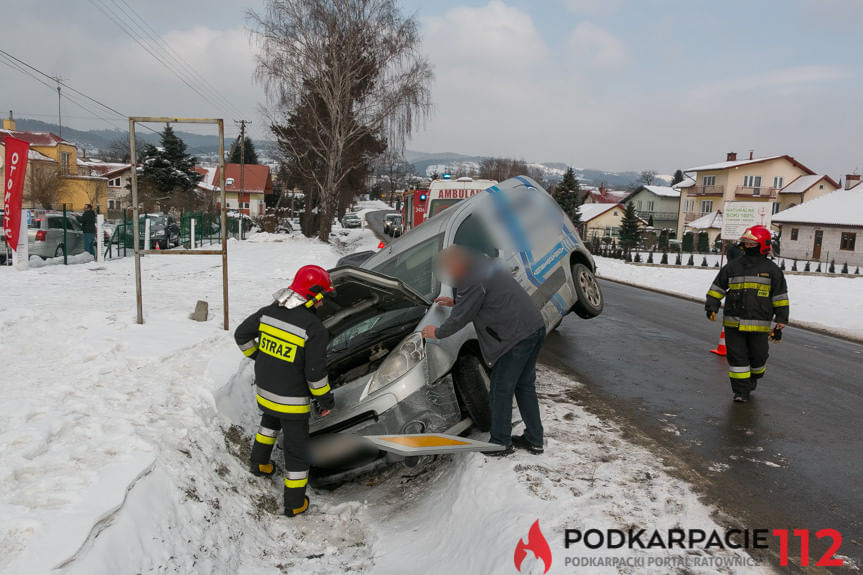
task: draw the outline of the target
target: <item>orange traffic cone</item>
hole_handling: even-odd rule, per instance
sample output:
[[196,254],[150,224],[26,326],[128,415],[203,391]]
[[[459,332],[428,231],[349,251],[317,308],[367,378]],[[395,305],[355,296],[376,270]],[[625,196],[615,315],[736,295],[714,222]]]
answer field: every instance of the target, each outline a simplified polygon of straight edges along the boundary
[[710,352],[720,356],[726,356],[727,353],[726,348],[724,328],[721,333],[718,345],[716,349],[709,350]]
[[155,249],[156,251],[160,251],[160,244],[157,242],[155,245]]

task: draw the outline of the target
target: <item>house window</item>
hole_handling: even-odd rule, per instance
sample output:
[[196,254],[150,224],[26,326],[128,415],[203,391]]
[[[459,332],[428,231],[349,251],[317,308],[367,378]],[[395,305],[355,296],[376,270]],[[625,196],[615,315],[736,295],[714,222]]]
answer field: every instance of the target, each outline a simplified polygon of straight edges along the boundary
[[637,202],[637,210],[640,211],[642,210],[642,202],[643,201],[639,200]]
[[772,214],[777,214],[780,210],[780,205],[781,204],[773,202],[775,203],[772,203]]
[[694,212],[695,204],[695,200],[693,199],[687,199],[685,203],[685,210],[683,210],[687,213],[691,213]]
[[761,176],[744,176],[744,187],[748,188],[752,188],[752,196],[760,196],[760,189],[762,182]]
[[708,213],[713,211],[713,201],[711,200],[702,200],[700,204],[700,211],[703,213]]
[[773,188],[777,189],[781,189],[784,185],[784,177],[779,176],[775,176],[774,179],[773,184]]
[[856,233],[846,232],[841,233],[840,250],[851,251],[855,251],[856,237]]
[[824,184],[819,184],[819,190],[823,190],[824,188]]
[[647,204],[647,211],[651,213],[654,211],[655,203],[655,201],[648,201]]
[[226,186],[233,186],[234,184],[234,178],[226,178],[225,183]]
[[704,176],[703,179],[703,185],[705,188],[715,186],[715,175],[710,175],[712,176]]
[[61,152],[61,169],[63,174],[69,174],[70,172],[71,154],[67,152]]
[[797,228],[792,228],[791,231],[791,240],[793,241],[797,241],[798,239],[799,233],[799,229]]

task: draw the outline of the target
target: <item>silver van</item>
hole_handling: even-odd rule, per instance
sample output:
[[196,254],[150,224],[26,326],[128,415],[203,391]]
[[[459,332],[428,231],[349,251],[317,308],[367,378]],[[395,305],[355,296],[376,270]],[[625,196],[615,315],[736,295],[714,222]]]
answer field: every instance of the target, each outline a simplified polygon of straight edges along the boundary
[[452,296],[452,287],[440,284],[434,272],[435,255],[454,243],[479,251],[507,266],[541,311],[548,331],[554,329],[569,312],[589,319],[602,313],[603,297],[594,275],[595,265],[572,223],[549,195],[532,179],[520,176],[498,184],[441,212],[363,261],[330,270],[335,292],[318,312],[331,333],[328,354],[329,379],[336,397],[336,407],[327,418],[313,417],[310,432],[325,449],[314,449],[313,476],[318,484],[338,482],[399,460],[398,456],[349,441],[333,441],[333,434],[370,435],[442,432],[458,435],[472,426],[487,431],[490,421],[488,398],[489,376],[481,357],[472,324],[448,339],[425,341],[417,331],[426,324],[441,325],[452,309],[431,304],[436,296]]

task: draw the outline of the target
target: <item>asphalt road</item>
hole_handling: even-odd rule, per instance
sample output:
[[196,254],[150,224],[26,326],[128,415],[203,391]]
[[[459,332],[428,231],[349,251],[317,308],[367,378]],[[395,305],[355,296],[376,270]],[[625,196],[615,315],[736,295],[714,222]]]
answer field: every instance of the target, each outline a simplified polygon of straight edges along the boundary
[[368,212],[366,213],[365,218],[368,225],[379,238],[387,245],[393,239],[383,232],[383,221],[386,214],[398,212],[394,209],[390,209],[388,210],[383,210]]
[[863,345],[789,327],[781,344],[772,344],[767,374],[748,404],[732,404],[725,359],[707,352],[716,345],[721,327],[706,320],[700,304],[603,280],[606,308],[601,316],[587,322],[571,315],[547,339],[542,360],[575,373],[597,399],[682,459],[704,478],[706,497],[754,528],[838,529],[843,536],[841,553],[863,564],[863,497],[860,483],[863,478]]

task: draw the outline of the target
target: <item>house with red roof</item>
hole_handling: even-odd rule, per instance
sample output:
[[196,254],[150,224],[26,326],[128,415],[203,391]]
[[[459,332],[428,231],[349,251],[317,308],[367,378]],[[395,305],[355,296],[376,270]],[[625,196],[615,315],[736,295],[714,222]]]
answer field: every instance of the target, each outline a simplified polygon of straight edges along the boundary
[[[269,166],[253,164],[238,164],[230,163],[225,165],[225,188],[227,209],[245,214],[254,217],[265,214],[266,198],[273,194],[273,182]],[[219,168],[198,167],[194,169],[204,177],[198,185],[199,189],[216,194],[215,203],[220,209],[219,200],[221,172]]]

